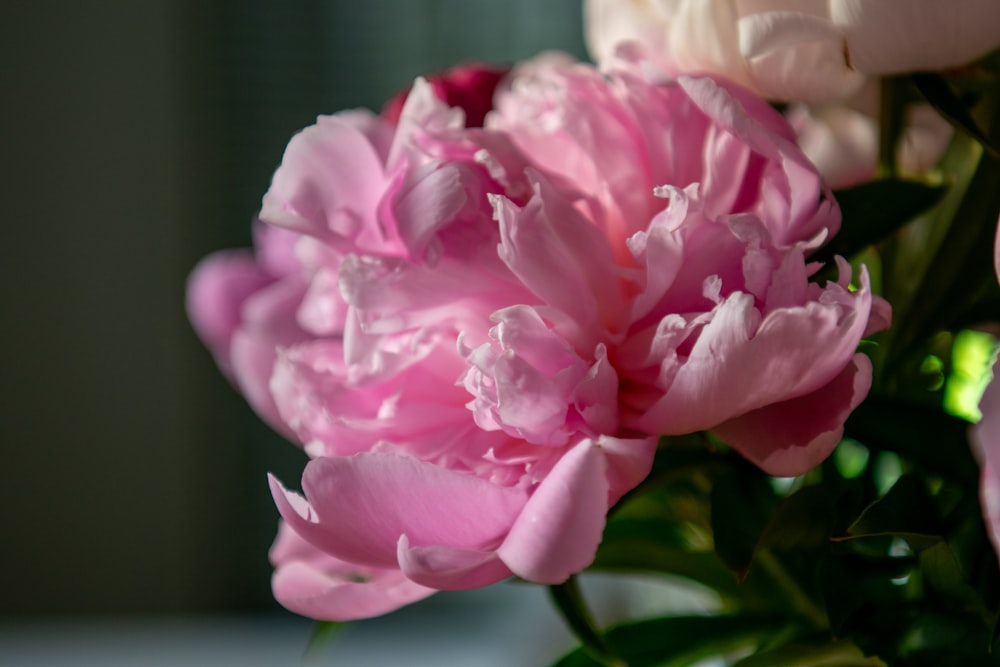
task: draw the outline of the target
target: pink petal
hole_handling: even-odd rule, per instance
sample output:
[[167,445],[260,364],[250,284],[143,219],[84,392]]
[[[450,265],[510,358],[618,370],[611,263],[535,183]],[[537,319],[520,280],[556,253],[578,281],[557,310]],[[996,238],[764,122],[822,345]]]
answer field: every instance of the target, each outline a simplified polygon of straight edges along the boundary
[[[774,165],[761,180],[761,190],[758,214],[766,223],[774,242],[781,248],[812,239],[824,231],[829,237],[840,229],[839,209],[823,198],[828,193],[815,168],[794,143],[794,133],[781,118],[759,110],[762,102],[742,93],[737,93],[710,79],[683,76],[677,81],[696,104],[715,122],[746,143],[748,147]],[[783,132],[775,132],[775,122],[783,128]],[[733,211],[712,211],[712,216]],[[748,178],[745,174],[733,174],[740,179]],[[751,105],[752,113],[748,113],[745,105]],[[726,164],[718,166],[726,171]]]
[[467,203],[467,196],[462,179],[462,169],[459,165],[444,163],[430,163],[419,168],[402,171],[398,177],[404,180],[391,192],[392,196],[383,201],[383,206],[380,210],[380,217],[384,225],[390,221],[411,258],[422,258],[429,243],[436,233],[453,222],[455,217]]
[[319,117],[316,124],[301,131],[288,144],[282,162],[262,203],[260,218],[268,223],[298,231],[332,243],[351,241],[364,248],[379,249],[385,240],[374,222],[374,213],[384,190],[383,160],[376,146],[351,115]]
[[607,463],[607,476],[609,487],[608,507],[612,506],[627,492],[634,488],[648,476],[652,468],[659,438],[615,438],[608,436],[602,436],[597,439],[597,444],[603,453]]
[[525,208],[520,209],[506,198],[496,197],[494,201],[502,239],[499,252],[502,259],[524,284],[546,303],[568,314],[586,330],[598,326],[614,330],[619,326],[625,298],[607,239],[584,217],[539,176],[535,195]]
[[349,457],[319,458],[307,464],[303,477],[303,486],[307,500],[287,491],[272,477],[272,493],[282,515],[300,535],[321,549],[339,558],[357,563],[386,568],[397,566],[397,544],[401,535],[406,535],[414,546],[442,545],[470,549],[487,549],[499,544],[526,501],[524,490],[499,486],[473,476],[406,457],[361,453]]
[[979,493],[988,532],[996,553],[1000,555],[1000,379],[1000,362],[994,364],[993,371],[994,378],[986,388],[979,405],[982,415],[981,421],[970,428],[969,433],[973,453],[981,465],[980,489]]
[[589,438],[577,444],[563,456],[532,494],[497,553],[505,564],[518,576],[537,583],[554,584],[563,582],[571,575],[581,571],[592,562],[604,528],[608,497],[607,463],[599,447]]
[[494,273],[481,264],[444,258],[434,266],[415,264],[394,257],[348,256],[342,264],[339,279],[340,290],[349,304],[357,309],[363,320],[364,330],[369,333],[389,333],[423,326],[457,324],[457,329],[478,328],[483,335],[489,323],[489,315],[500,306],[530,296],[529,292],[497,277]]
[[212,352],[221,368],[227,375],[231,375],[230,346],[233,335],[242,323],[241,313],[244,302],[253,294],[273,282],[274,278],[261,270],[251,253],[241,250],[215,253],[202,260],[195,268],[188,279],[186,305],[189,319],[200,338]]
[[813,392],[836,377],[850,361],[866,327],[871,304],[867,273],[861,275],[862,288],[849,296],[840,285],[829,285],[823,298],[795,308],[781,308],[762,317],[750,295],[736,292],[718,306],[711,321],[702,330],[687,359],[680,367],[664,394],[637,423],[637,427],[648,433],[680,434],[712,428],[724,421],[767,405]]
[[776,476],[795,476],[807,472],[827,458],[839,442],[843,433],[843,425],[848,416],[866,397],[871,384],[871,363],[866,355],[858,353],[850,364],[828,384],[812,393],[786,401],[772,404],[730,420],[713,429],[714,433],[767,473]]
[[369,574],[360,574],[351,570],[349,566],[342,571],[331,568],[322,568],[305,562],[294,562],[278,569],[272,577],[272,591],[276,600],[290,611],[318,620],[341,621],[369,618],[382,615],[429,596],[438,591],[420,585],[408,579],[402,572],[390,570],[379,571]]
[[368,618],[384,614],[433,594],[435,590],[412,582],[399,570],[382,570],[353,565],[332,557],[309,544],[282,522],[277,539],[271,551],[270,558],[276,569],[272,579],[272,591],[278,602],[291,611],[319,620],[340,621]]
[[994,248],[994,266],[995,272],[1000,278],[1000,225],[998,225],[998,229],[997,233],[995,237]]
[[292,442],[299,442],[293,429],[284,422],[269,388],[269,384],[276,357],[276,346],[273,341],[246,331],[240,331],[234,336],[231,348],[233,373],[241,393],[256,413],[269,425]]
[[496,552],[491,550],[482,551],[443,546],[411,547],[407,536],[403,534],[398,544],[398,557],[401,570],[414,582],[440,590],[459,590],[487,586],[511,576],[511,571],[499,558]]
[[282,419],[270,389],[270,384],[278,349],[306,339],[308,335],[298,327],[294,316],[301,301],[304,287],[300,282],[286,279],[257,292],[244,302],[242,311],[243,325],[234,335],[231,344],[231,367],[234,378],[244,396],[257,413],[274,428],[295,442],[293,431]]
[[582,419],[585,425],[581,430],[595,434],[617,433],[619,429],[618,407],[619,379],[615,369],[608,359],[605,345],[600,343],[594,353],[595,362],[588,371],[586,376],[577,384],[573,393],[573,407]]

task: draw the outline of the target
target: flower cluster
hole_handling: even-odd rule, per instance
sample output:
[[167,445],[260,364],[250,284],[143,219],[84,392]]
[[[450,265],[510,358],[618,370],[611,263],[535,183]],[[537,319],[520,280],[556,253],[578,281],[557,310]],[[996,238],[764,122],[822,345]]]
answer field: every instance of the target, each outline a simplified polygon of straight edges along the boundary
[[[190,320],[224,372],[264,420],[308,455],[298,492],[270,479],[281,522],[271,553],[274,596],[288,609],[316,619],[347,620],[380,615],[440,591],[481,587],[512,577],[552,587],[554,601],[585,646],[558,664],[691,664],[710,654],[755,664],[995,664],[990,651],[1000,610],[1000,381],[986,388],[996,348],[1000,278],[1000,76],[998,2],[916,0],[584,0],[586,39],[596,67],[551,52],[502,70],[474,64],[421,78],[375,113],[355,110],[322,117],[291,139],[255,222],[255,249],[212,254],[195,269],[187,286]],[[604,635],[589,619],[572,577],[590,567],[672,575],[711,589],[728,615],[641,619]]]

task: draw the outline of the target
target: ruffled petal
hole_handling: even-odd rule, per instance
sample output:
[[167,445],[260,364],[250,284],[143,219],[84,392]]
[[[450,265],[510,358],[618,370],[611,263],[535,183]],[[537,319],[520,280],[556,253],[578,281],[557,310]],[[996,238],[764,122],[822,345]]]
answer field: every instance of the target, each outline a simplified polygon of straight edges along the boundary
[[515,275],[545,303],[569,315],[587,332],[596,328],[617,329],[625,299],[608,241],[594,226],[539,176],[536,182],[536,194],[526,207],[519,208],[506,198],[495,197],[494,202],[501,233],[500,256]]
[[838,284],[828,285],[825,296],[799,307],[780,308],[764,316],[755,306],[753,296],[736,292],[717,307],[710,322],[704,327],[687,358],[677,371],[670,386],[664,388],[664,394],[638,422],[638,427],[650,433],[681,434],[712,428],[724,421],[767,405],[811,393],[832,380],[849,363],[866,328],[871,302],[867,273],[863,272],[861,278],[862,288],[851,295]]

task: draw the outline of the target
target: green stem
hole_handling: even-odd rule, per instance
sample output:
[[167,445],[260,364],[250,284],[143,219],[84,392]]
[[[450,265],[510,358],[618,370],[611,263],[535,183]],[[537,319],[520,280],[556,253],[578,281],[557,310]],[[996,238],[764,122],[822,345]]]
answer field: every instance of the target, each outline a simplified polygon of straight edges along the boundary
[[317,621],[313,626],[302,659],[303,665],[319,665],[323,663],[335,638],[348,627],[349,623],[341,622]]
[[880,82],[879,135],[878,162],[878,172],[880,177],[887,178],[895,176],[896,172],[896,150],[899,139],[903,132],[905,120],[905,105],[901,95],[899,79],[892,77],[883,77]]
[[761,566],[779,589],[791,602],[793,607],[798,611],[815,627],[819,629],[826,629],[828,625],[828,619],[826,614],[806,593],[769,549],[763,548],[757,551],[755,555],[755,562]]
[[571,576],[565,583],[548,587],[552,599],[572,632],[580,641],[588,654],[600,663],[609,667],[628,667],[626,662],[616,655],[597,626],[583,598],[575,576]]

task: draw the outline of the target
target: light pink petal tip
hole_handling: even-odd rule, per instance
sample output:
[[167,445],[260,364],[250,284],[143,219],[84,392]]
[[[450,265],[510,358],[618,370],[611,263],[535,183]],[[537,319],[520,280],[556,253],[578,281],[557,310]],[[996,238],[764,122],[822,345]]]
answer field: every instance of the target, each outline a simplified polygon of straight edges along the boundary
[[503,562],[517,575],[534,582],[548,584],[562,583],[571,575],[581,571],[592,562],[604,528],[608,494],[607,463],[601,450],[593,441],[584,440],[567,452],[534,492],[497,552]]
[[277,601],[291,611],[320,620],[343,621],[374,617],[387,613],[433,594],[437,590],[414,583],[397,570],[384,570],[348,563],[329,556],[301,538],[283,521],[269,558],[276,569],[272,579],[272,590]]

